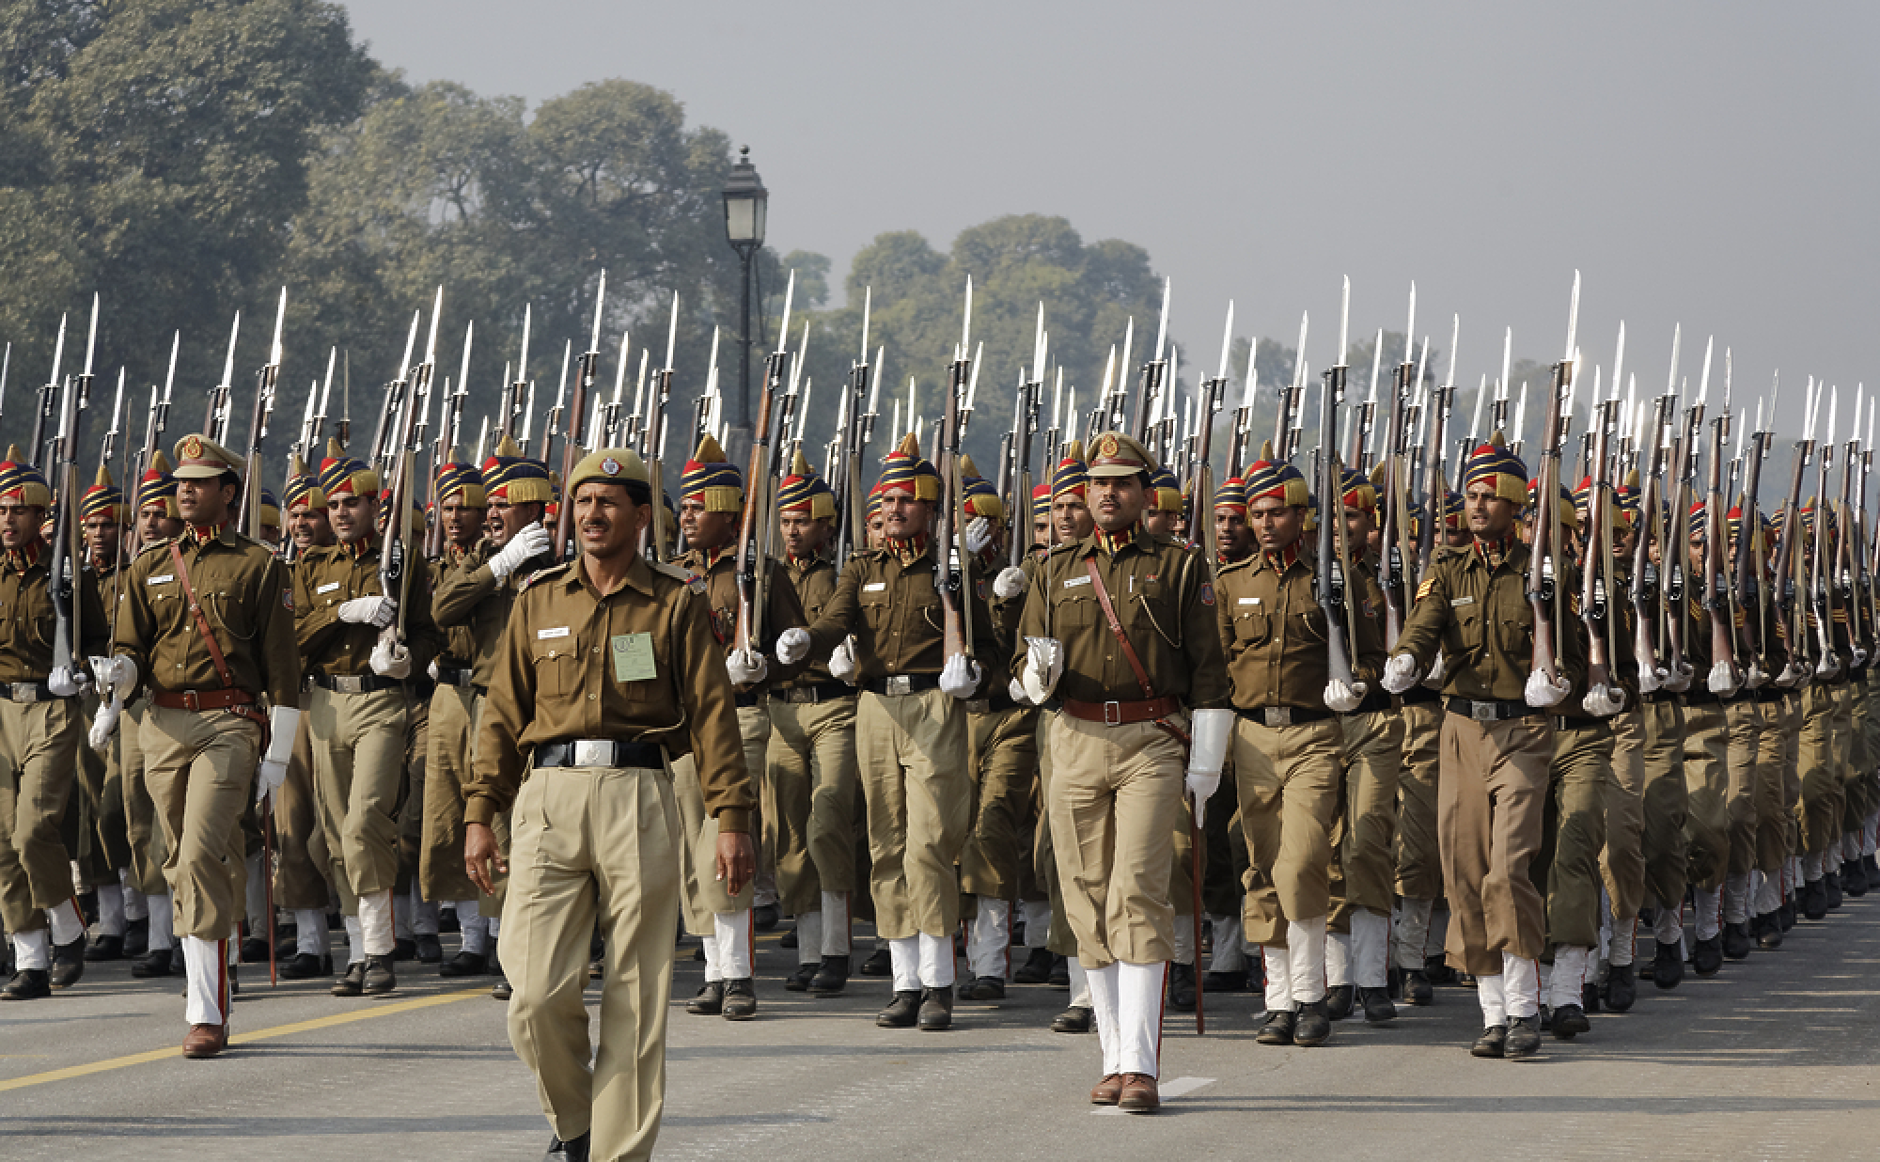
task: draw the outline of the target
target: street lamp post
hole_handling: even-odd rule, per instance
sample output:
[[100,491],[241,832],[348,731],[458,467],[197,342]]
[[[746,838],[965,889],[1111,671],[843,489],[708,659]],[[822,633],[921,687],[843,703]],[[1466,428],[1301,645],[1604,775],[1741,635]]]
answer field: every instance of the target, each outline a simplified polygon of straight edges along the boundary
[[742,284],[740,377],[735,418],[736,427],[747,432],[751,424],[750,401],[751,355],[753,339],[751,330],[752,258],[764,242],[768,193],[757,172],[748,160],[749,146],[743,146],[728,178],[723,194],[727,239],[741,261]]

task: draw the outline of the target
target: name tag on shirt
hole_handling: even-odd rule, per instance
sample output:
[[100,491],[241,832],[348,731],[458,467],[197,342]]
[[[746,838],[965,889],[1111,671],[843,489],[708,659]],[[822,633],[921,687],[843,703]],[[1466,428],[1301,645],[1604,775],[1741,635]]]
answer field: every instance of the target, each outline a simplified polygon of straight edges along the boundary
[[1450,599],[1452,608],[1456,608],[1474,604],[1475,600],[1475,596],[1463,596]]
[[888,587],[886,581],[865,584],[862,588],[864,592],[870,592],[883,591]]
[[316,587],[315,594],[320,595],[337,590],[341,587],[341,582],[334,582]]
[[1243,597],[1238,600],[1238,604],[1243,605],[1252,605],[1257,606],[1261,604],[1261,599],[1258,597]]
[[538,631],[537,636],[538,640],[546,640],[570,637],[570,627],[563,626],[544,629]]
[[651,679],[657,676],[652,643],[652,635],[648,633],[613,635],[610,641],[614,673],[617,681],[626,682]]
[[174,574],[164,574],[147,578],[146,585],[154,585],[172,582],[174,579]]
[[1087,574],[1083,576],[1069,578],[1064,581],[1063,586],[1066,589],[1090,584],[1090,578]]

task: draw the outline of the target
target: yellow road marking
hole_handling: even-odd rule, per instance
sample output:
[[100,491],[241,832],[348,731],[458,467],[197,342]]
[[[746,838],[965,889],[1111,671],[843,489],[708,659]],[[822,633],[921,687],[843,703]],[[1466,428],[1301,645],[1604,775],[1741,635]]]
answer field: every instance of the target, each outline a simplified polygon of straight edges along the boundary
[[[408,1012],[455,1002],[474,996],[488,996],[488,990],[479,987],[389,1004],[232,1035],[230,1045],[239,1045]],[[180,1047],[168,1047],[0,1081],[0,1093],[40,1084],[72,1079],[161,1060],[180,1058]]]

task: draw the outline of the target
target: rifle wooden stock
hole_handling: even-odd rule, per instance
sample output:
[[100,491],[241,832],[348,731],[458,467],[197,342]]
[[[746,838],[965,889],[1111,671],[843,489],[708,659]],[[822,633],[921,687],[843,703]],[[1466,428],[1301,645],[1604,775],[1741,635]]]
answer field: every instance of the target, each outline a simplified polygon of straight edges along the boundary
[[1337,408],[1344,394],[1346,367],[1336,366],[1325,372],[1325,386],[1321,393],[1319,475],[1320,516],[1318,538],[1317,600],[1326,619],[1329,679],[1350,685],[1353,680],[1346,620],[1349,602],[1346,590],[1345,562],[1341,553],[1339,533],[1343,531],[1339,464],[1336,452],[1336,430]]
[[778,413],[776,398],[787,369],[789,352],[779,351],[771,354],[766,361],[764,381],[745,483],[745,501],[741,515],[735,570],[739,595],[739,605],[734,638],[738,648],[760,649],[763,630],[763,598],[760,575],[768,573],[768,562],[760,561],[758,539],[766,511],[765,497],[769,486],[769,450]]
[[[965,608],[963,576],[968,566],[960,539],[959,520],[958,429],[961,395],[969,370],[969,360],[961,359],[950,364],[943,408],[940,468],[942,491],[938,507],[938,521],[933,543],[935,585],[942,603],[943,658],[965,653],[971,646],[963,619]],[[953,560],[955,549],[962,553],[956,570]]]

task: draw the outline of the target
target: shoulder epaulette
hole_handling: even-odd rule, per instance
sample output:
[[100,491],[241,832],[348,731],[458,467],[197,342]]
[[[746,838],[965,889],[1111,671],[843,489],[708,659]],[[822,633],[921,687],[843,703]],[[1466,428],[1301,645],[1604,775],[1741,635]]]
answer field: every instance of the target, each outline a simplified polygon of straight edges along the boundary
[[1230,572],[1248,569],[1259,559],[1259,555],[1255,553],[1231,562],[1222,563],[1216,566],[1216,574],[1217,578]]
[[518,583],[517,592],[522,593],[544,579],[562,574],[571,566],[572,562],[567,562],[547,567],[530,574]]
[[1051,547],[1048,554],[1054,556],[1060,553],[1074,551],[1081,547],[1083,542],[1081,539],[1077,541],[1061,542]]
[[172,543],[175,538],[163,538],[145,544],[140,550],[138,555],[140,558],[158,550],[165,550]]
[[675,565],[663,562],[648,562],[654,570],[683,584],[696,596],[705,596],[707,592],[707,585],[704,579],[696,576],[688,570]]

